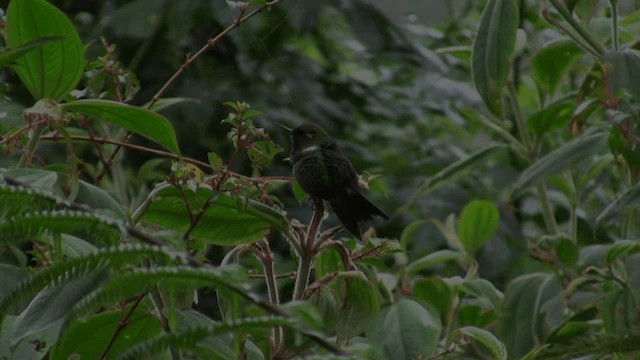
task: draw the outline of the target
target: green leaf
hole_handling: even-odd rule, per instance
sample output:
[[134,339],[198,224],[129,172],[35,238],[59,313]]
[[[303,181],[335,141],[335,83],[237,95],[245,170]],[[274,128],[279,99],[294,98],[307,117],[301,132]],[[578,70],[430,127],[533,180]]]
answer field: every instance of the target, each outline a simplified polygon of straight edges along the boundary
[[[196,98],[180,97],[175,97],[171,98],[160,98],[148,109],[155,112],[159,112],[165,109],[173,106],[178,104],[187,103],[200,103],[200,99]],[[148,108],[148,103],[142,107]]]
[[538,273],[531,273],[519,277],[513,280],[506,289],[501,313],[503,314],[498,323],[498,336],[504,343],[511,357],[515,359],[520,358],[530,350],[545,337],[545,330],[550,326],[544,322],[549,313],[561,315],[565,309],[562,302],[562,286],[554,274]]
[[554,93],[563,77],[582,54],[582,50],[578,47],[574,41],[564,39],[545,44],[542,48],[538,49],[533,55],[530,62],[533,78],[538,88],[541,92],[549,95]]
[[492,355],[492,359],[501,360],[507,360],[507,351],[505,345],[492,334],[488,331],[483,329],[471,326],[468,326],[457,329],[454,333],[454,337],[461,335],[467,336],[477,341],[486,347]]
[[488,240],[493,234],[498,226],[499,218],[499,213],[497,208],[492,202],[483,200],[473,200],[464,207],[459,219],[457,229],[458,236],[466,251],[471,255]]
[[454,296],[456,296],[455,292],[451,286],[441,278],[435,277],[423,278],[416,280],[413,290],[413,295],[416,299],[424,302],[432,306],[437,310],[439,314],[448,314],[454,303]]
[[47,36],[32,40],[24,44],[18,46],[14,48],[4,48],[0,49],[0,68],[10,64],[25,54],[34,49],[47,43],[58,40],[62,40],[62,37],[56,36]]
[[403,359],[410,360],[427,358],[436,350],[442,328],[440,318],[413,300],[403,298],[383,309],[367,332],[367,338],[370,344],[380,348],[381,353],[385,355],[385,359]]
[[565,127],[568,125],[572,118],[573,112],[575,108],[575,99],[568,98],[551,104],[540,110],[532,114],[527,120],[527,127],[534,133],[539,136],[549,131]]
[[76,85],[81,77],[84,66],[84,48],[79,36],[71,22],[65,14],[44,0],[15,0],[10,2],[7,11],[7,46],[14,48],[48,36],[63,37],[61,41],[53,41],[38,47],[35,51],[31,51],[16,60],[15,70],[21,80],[35,98],[40,99],[46,98],[59,99],[67,95]]
[[622,195],[607,206],[597,217],[595,223],[596,227],[601,227],[606,225],[615,220],[620,220],[624,212],[630,210],[635,209],[640,203],[640,183],[637,183],[629,189]]
[[438,264],[451,261],[460,261],[463,259],[463,255],[459,252],[452,250],[444,249],[433,252],[411,262],[407,267],[407,271],[411,273],[419,271],[427,267]]
[[492,283],[484,279],[474,279],[472,280],[466,280],[457,286],[457,289],[465,293],[472,295],[482,302],[485,307],[491,309],[498,314],[503,302],[503,294],[498,290],[495,287]]
[[252,163],[262,168],[267,167],[271,162],[274,156],[283,151],[282,148],[272,141],[268,140],[254,141],[247,150],[247,154]]
[[493,144],[495,145],[490,145],[468,156],[453,163],[433,176],[425,183],[421,186],[414,198],[424,194],[435,189],[441,185],[449,183],[462,176],[484,165],[498,153],[507,147],[501,144]]
[[618,259],[623,259],[633,254],[640,252],[640,242],[631,240],[620,240],[607,247],[604,258],[607,264],[610,264],[614,261]]
[[[264,236],[273,228],[283,230],[287,228],[288,224],[284,214],[279,210],[253,200],[216,193],[201,187],[194,192],[185,190],[185,196],[191,209],[199,210],[210,199],[210,205],[192,232],[191,236],[213,243],[223,245],[229,245],[252,242]],[[178,190],[174,187],[167,187],[159,191],[143,215],[142,220],[166,228],[184,232],[191,226],[191,220],[184,203],[184,199]]]
[[14,346],[27,336],[43,331],[48,328],[53,328],[61,326],[62,322],[76,302],[100,286],[100,285],[106,278],[106,272],[101,268],[91,270],[91,271],[78,278],[72,279],[57,286],[53,286],[47,287],[37,294],[26,309],[16,319],[12,341]]
[[170,122],[163,116],[152,111],[118,102],[105,100],[89,100],[78,100],[66,103],[60,105],[60,108],[65,111],[78,112],[93,118],[120,126],[126,129],[146,137],[156,142],[176,154],[180,153],[174,130]]
[[315,267],[316,278],[320,278],[323,276],[333,272],[344,271],[345,268],[342,257],[338,251],[332,248],[327,248],[319,253],[314,261]]
[[502,108],[501,94],[506,82],[511,65],[511,58],[514,51],[519,17],[517,4],[515,0],[489,0],[486,5],[482,14],[480,25],[473,43],[471,64],[474,83],[480,95],[490,111],[498,117],[502,117]]
[[640,71],[640,51],[633,49],[625,49],[618,51],[609,51],[604,54],[604,61],[611,65],[611,70],[609,74],[609,80],[614,93],[618,94],[619,91],[624,90],[628,91],[632,95],[633,95],[636,101],[640,101],[640,83],[630,74],[638,74]]
[[607,138],[607,133],[596,133],[586,135],[573,140],[565,144],[542,157],[522,172],[520,176],[514,184],[514,194],[516,197],[522,195],[526,190],[542,181],[547,177],[567,170],[576,164],[589,158],[601,150]]
[[602,317],[604,324],[604,329],[610,334],[626,335],[632,333],[637,333],[640,329],[640,313],[638,313],[637,308],[640,304],[640,293],[630,288],[614,289],[607,294],[602,305]]
[[[76,321],[65,331],[60,341],[55,344],[51,352],[50,359],[67,359],[71,358],[98,359],[122,318],[122,312],[118,310],[112,310],[91,316],[87,319]],[[135,344],[162,334],[162,328],[159,322],[150,312],[140,309],[136,309],[119,333],[113,344],[109,349],[108,358],[115,358]]]
[[346,340],[358,335],[369,328],[379,310],[380,305],[377,294],[374,288],[360,271],[349,271],[347,272],[341,272],[329,285],[333,293],[337,304],[336,327],[338,340]]

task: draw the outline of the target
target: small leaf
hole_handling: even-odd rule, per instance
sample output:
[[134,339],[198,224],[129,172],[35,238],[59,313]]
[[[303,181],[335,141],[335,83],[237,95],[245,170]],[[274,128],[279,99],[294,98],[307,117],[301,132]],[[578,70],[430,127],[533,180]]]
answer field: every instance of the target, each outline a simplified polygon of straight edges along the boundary
[[413,296],[417,299],[425,302],[436,308],[439,314],[449,314],[454,302],[455,292],[449,284],[442,279],[437,277],[433,277],[431,278],[422,278],[416,281],[413,290]]
[[501,360],[507,360],[507,351],[505,345],[492,334],[488,331],[477,327],[470,326],[466,326],[458,329],[455,331],[454,336],[463,335],[467,336],[477,341],[486,347],[492,355],[492,359]]
[[152,111],[118,102],[103,100],[92,100],[77,100],[59,105],[63,110],[82,113],[90,117],[117,125],[146,137],[158,143],[176,154],[180,153],[174,130],[170,122],[164,117]]
[[316,278],[320,278],[323,276],[333,272],[344,271],[345,268],[342,257],[338,251],[332,248],[328,248],[320,252],[316,258],[314,262],[315,266]]
[[517,180],[514,185],[514,194],[516,197],[521,195],[528,189],[548,177],[569,169],[576,164],[587,159],[601,150],[607,137],[607,133],[596,133],[594,134],[589,134],[573,140],[567,143],[547,154],[523,171]]
[[473,200],[466,205],[461,213],[457,228],[458,236],[466,251],[471,255],[488,240],[493,234],[498,226],[499,218],[499,213],[497,208],[491,201],[477,200]]
[[514,52],[519,17],[518,12],[518,7],[515,0],[489,0],[482,13],[480,25],[473,43],[471,64],[474,83],[480,95],[491,112],[501,118],[502,110],[501,94],[506,82],[511,64],[511,58]]
[[77,84],[82,74],[84,66],[84,51],[82,42],[72,23],[65,14],[44,0],[15,0],[10,2],[7,11],[7,45],[13,49],[30,42],[48,36],[63,37],[61,41],[53,41],[38,47],[36,51],[31,51],[16,60],[15,70],[22,81],[36,99],[60,99],[67,95]]
[[498,313],[502,305],[504,295],[498,290],[495,287],[491,282],[483,279],[475,279],[473,280],[466,280],[457,286],[458,290],[476,297],[488,308],[492,309],[494,312]]
[[252,163],[256,165],[261,168],[267,167],[271,162],[274,156],[279,153],[283,151],[283,149],[272,141],[268,140],[262,140],[253,142],[247,151],[247,155],[248,155]]
[[402,298],[381,311],[367,331],[367,338],[370,344],[380,349],[387,359],[403,359],[410,360],[427,358],[436,350],[442,328],[440,318],[416,302],[406,298]]
[[207,153],[209,163],[211,166],[213,173],[217,173],[223,170],[224,163],[223,162],[222,158],[217,153],[213,152],[208,152],[210,153]]

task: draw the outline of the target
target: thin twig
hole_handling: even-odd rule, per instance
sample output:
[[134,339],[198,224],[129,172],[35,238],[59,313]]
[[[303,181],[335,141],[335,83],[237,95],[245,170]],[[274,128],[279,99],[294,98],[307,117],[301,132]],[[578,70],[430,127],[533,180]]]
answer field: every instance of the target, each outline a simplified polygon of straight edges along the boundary
[[117,327],[111,336],[108,342],[99,357],[99,359],[106,359],[108,353],[110,349],[119,335],[121,331],[125,328],[129,321],[135,310],[142,300],[146,294],[139,294],[135,299],[129,310],[125,316],[124,313],[124,308],[122,309],[123,315],[118,323]]

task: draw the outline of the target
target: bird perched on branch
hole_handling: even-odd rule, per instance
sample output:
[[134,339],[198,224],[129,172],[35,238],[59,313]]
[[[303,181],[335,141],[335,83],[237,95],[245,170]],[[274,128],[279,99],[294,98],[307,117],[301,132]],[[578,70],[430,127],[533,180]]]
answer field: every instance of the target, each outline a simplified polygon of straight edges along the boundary
[[314,204],[322,206],[322,200],[329,202],[334,213],[348,231],[361,241],[363,237],[358,222],[372,219],[376,216],[389,220],[388,216],[380,209],[361,194],[358,184],[358,176],[353,166],[340,149],[335,139],[330,136],[318,125],[306,122],[290,130],[292,143],[291,159],[293,164],[293,175],[303,190],[310,195]]

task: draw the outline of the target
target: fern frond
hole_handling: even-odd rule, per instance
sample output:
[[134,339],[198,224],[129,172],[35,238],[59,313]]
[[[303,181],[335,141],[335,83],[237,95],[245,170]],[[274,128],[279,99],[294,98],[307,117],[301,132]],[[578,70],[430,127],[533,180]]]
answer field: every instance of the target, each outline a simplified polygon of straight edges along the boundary
[[81,234],[106,239],[107,244],[112,240],[127,233],[123,222],[114,219],[100,214],[80,211],[60,210],[55,211],[40,211],[15,215],[1,222],[0,223],[0,242],[5,243],[17,243],[38,235],[46,231],[57,233]]
[[184,266],[175,266],[173,267],[163,267],[147,269],[139,269],[126,273],[116,274],[99,289],[90,294],[72,308],[63,329],[76,319],[94,311],[100,307],[112,304],[120,300],[132,297],[138,294],[147,292],[155,288],[157,284],[191,289],[207,287],[224,287],[241,294],[246,298],[253,299],[252,295],[237,285],[243,283],[241,277],[245,272],[237,266],[195,268]]
[[46,286],[55,286],[65,281],[83,276],[89,270],[104,266],[118,271],[124,264],[138,264],[141,258],[146,257],[165,264],[174,262],[183,263],[187,262],[186,254],[175,251],[169,248],[138,244],[126,244],[102,249],[79,257],[73,258],[61,263],[56,263],[31,275],[16,285],[4,299],[0,299],[0,314],[5,314],[18,300],[32,295]]
[[42,190],[5,184],[0,184],[0,219],[11,217],[24,212],[32,212],[40,210],[48,210],[52,209],[57,205],[65,202],[63,199],[50,192]]
[[138,359],[150,356],[164,351],[171,347],[190,350],[200,341],[209,336],[215,336],[232,332],[244,331],[248,332],[260,328],[269,328],[277,326],[281,326],[291,328],[295,328],[296,325],[294,321],[281,317],[260,317],[258,318],[247,318],[205,326],[200,326],[186,329],[154,338],[138,344],[134,346],[119,356],[121,360],[132,359]]

